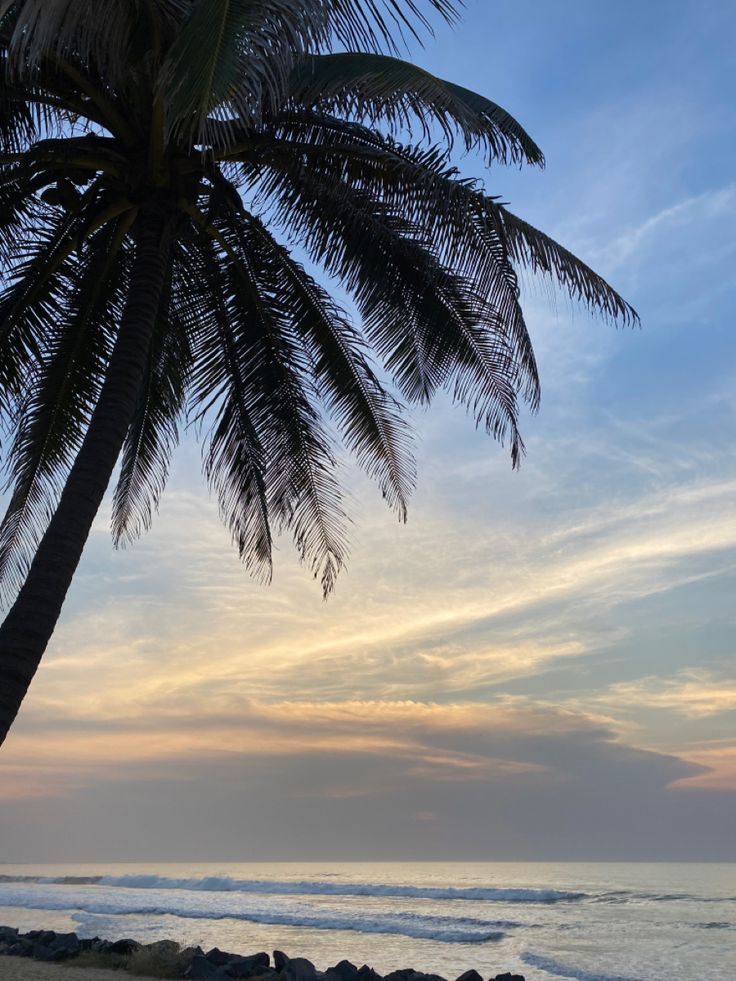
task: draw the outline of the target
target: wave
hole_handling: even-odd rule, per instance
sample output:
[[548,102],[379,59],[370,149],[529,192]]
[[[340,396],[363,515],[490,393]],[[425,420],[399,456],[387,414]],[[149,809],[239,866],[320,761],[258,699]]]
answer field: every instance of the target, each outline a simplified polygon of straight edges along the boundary
[[14,893],[0,893],[0,905],[17,908],[74,911],[70,914],[80,922],[86,922],[89,916],[171,916],[189,919],[214,920],[230,919],[268,925],[290,926],[324,930],[343,930],[371,934],[394,934],[416,939],[425,939],[448,943],[482,943],[501,940],[506,934],[505,929],[519,925],[508,921],[496,921],[435,915],[425,915],[408,912],[366,914],[334,909],[323,909],[295,904],[289,909],[282,904],[272,908],[257,907],[249,908],[231,903],[197,903],[190,898],[188,902],[163,902],[157,897],[147,902],[131,892],[126,895],[100,893],[93,895],[83,889],[63,894],[49,895],[48,891],[33,893],[22,890]]
[[11,882],[62,885],[99,885],[135,889],[180,890],[211,892],[234,892],[282,895],[367,896],[381,897],[516,903],[551,903],[580,900],[587,897],[585,893],[563,891],[552,889],[478,887],[452,887],[310,881],[245,880],[213,876],[198,878],[172,878],[154,875],[131,875],[65,876],[57,877],[0,875],[0,882]]
[[559,977],[576,981],[642,981],[630,976],[612,975],[586,971],[572,966],[563,964],[550,958],[525,952],[521,956],[521,960],[525,963],[549,974]]

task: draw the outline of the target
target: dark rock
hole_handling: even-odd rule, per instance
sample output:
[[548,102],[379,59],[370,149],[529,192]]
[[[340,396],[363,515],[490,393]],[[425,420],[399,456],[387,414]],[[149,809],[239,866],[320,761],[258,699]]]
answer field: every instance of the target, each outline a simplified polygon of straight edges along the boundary
[[248,974],[237,974],[241,969],[240,965],[236,962],[222,969],[228,973],[231,978],[247,978],[251,981],[284,981],[284,975],[279,971],[274,970],[272,967],[253,967]]
[[458,981],[483,981],[482,976],[476,970],[472,969],[465,972],[455,980]]
[[507,972],[508,973],[500,974],[496,975],[494,979],[489,979],[489,981],[525,981],[524,976]]
[[56,934],[53,940],[47,945],[57,956],[52,959],[59,960],[77,955],[81,949],[80,941],[75,932],[64,934]]
[[289,959],[288,963],[282,972],[288,981],[316,981],[317,977],[317,973],[314,964],[306,958],[297,957]]
[[230,963],[230,961],[234,959],[235,955],[220,950],[219,948],[215,947],[208,951],[204,956],[211,965],[222,966]]
[[171,940],[160,940],[144,945],[145,949],[164,958],[172,958],[179,955],[181,949],[179,944]]
[[33,954],[33,944],[24,939],[22,939],[17,942],[9,946],[7,952],[9,956],[26,957],[31,957]]
[[276,972],[272,972],[270,965],[270,959],[268,953],[260,952],[256,954],[244,956],[238,955],[231,955],[231,961],[224,967],[230,977],[239,979],[254,978],[264,979],[266,974],[273,973],[280,977]]
[[199,946],[195,946],[193,947],[188,947],[181,950],[179,956],[180,961],[186,964],[190,963],[195,957],[204,955],[203,949]]
[[64,960],[67,955],[62,949],[55,949],[46,945],[37,943],[33,945],[32,954],[33,958],[40,961],[54,962]]
[[356,981],[358,973],[358,968],[348,960],[342,959],[336,966],[328,968],[324,976],[331,981]]
[[38,944],[46,946],[50,946],[56,936],[55,931],[31,930],[23,936],[29,940],[31,940]]
[[279,971],[283,971],[291,959],[284,953],[278,950],[274,950],[273,954],[275,970]]
[[89,951],[96,950],[98,945],[102,943],[101,939],[98,936],[93,938],[88,938],[80,939],[80,951]]
[[197,955],[193,959],[184,976],[189,981],[228,981],[229,976],[226,972],[226,966],[214,964],[203,955]]
[[0,926],[0,943],[11,944],[17,942],[18,936],[18,929],[4,926]]
[[128,938],[124,938],[111,943],[108,947],[105,948],[106,952],[116,954],[129,955],[143,948],[142,945],[136,941]]
[[407,981],[416,974],[415,970],[411,967],[406,969],[397,969],[384,976],[384,981]]
[[356,976],[356,981],[382,981],[382,976],[380,975],[367,965],[362,965]]
[[112,942],[108,940],[97,938],[93,938],[91,945],[89,949],[97,953],[109,953],[112,946]]

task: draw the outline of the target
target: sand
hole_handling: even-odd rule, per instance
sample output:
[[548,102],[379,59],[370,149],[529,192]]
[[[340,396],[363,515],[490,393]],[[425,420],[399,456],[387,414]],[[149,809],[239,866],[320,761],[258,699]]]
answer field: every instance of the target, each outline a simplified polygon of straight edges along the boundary
[[66,965],[40,962],[27,958],[0,956],[0,981],[124,981],[128,979],[132,981],[146,981],[144,977],[129,974],[123,971],[116,971],[94,968],[73,967]]

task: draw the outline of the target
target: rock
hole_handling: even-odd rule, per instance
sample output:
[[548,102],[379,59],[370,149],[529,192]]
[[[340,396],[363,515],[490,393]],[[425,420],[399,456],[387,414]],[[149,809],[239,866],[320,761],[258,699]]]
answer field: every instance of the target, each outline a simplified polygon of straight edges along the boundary
[[226,972],[226,966],[214,964],[203,955],[197,955],[193,959],[189,967],[186,971],[184,977],[190,981],[226,981],[230,977]]
[[456,979],[456,981],[483,981],[482,976],[476,970],[472,969],[465,972]]
[[489,979],[489,981],[525,981],[524,976],[510,973],[510,972],[505,973],[496,975],[495,978]]
[[397,969],[384,976],[384,981],[410,981],[408,980],[417,974],[413,968],[408,968],[404,969]]
[[236,956],[220,950],[219,948],[215,947],[208,951],[204,956],[211,965],[223,966],[229,963]]
[[74,932],[65,934],[56,934],[55,937],[48,946],[52,951],[58,955],[53,959],[58,960],[77,955],[81,949],[81,945],[78,936]]
[[195,957],[204,955],[203,949],[199,946],[195,946],[193,947],[188,947],[181,950],[179,956],[180,960],[185,963],[190,963]]
[[0,943],[11,944],[17,942],[18,936],[18,929],[4,926],[0,926]]
[[179,955],[181,949],[179,944],[171,940],[160,940],[144,945],[145,949],[164,958],[172,958]]
[[250,981],[285,981],[285,975],[271,967],[257,966],[251,968],[247,974],[236,973],[243,969],[236,962],[224,968],[225,971],[230,972],[229,976],[235,978],[246,978]]
[[327,969],[324,976],[331,981],[356,981],[358,973],[358,968],[348,960],[343,959],[336,965]]
[[33,958],[40,961],[54,962],[63,960],[66,956],[62,950],[56,950],[46,945],[37,943],[33,945],[32,954]]
[[224,966],[229,977],[241,979],[248,978],[257,978],[263,981],[268,973],[281,977],[270,968],[270,959],[268,953],[260,952],[256,954],[244,956],[240,955],[232,955],[229,963]]
[[278,950],[274,950],[273,954],[275,970],[279,971],[283,971],[291,959],[284,953]]
[[356,981],[382,981],[382,977],[370,967],[367,965],[362,965],[356,976]]
[[97,946],[102,943],[101,939],[98,936],[93,938],[88,938],[80,939],[80,951],[88,951],[97,950]]
[[141,949],[142,945],[136,941],[128,938],[124,938],[111,943],[105,948],[105,952],[124,955],[129,955]]
[[9,945],[7,952],[9,956],[26,957],[31,957],[33,953],[33,944],[24,939],[19,939],[17,943]]
[[288,981],[316,981],[317,977],[316,969],[313,963],[305,958],[298,957],[289,959],[288,963],[282,972]]

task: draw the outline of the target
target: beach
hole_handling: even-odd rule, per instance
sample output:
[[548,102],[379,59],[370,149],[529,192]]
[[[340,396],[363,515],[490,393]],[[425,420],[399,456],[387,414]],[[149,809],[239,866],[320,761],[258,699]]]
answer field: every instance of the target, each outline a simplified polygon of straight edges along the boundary
[[[122,974],[118,971],[114,971],[91,968],[83,968],[61,964],[50,964],[38,962],[26,958],[8,957],[0,957],[0,981],[119,981],[123,978],[134,976]],[[142,981],[149,981],[141,976],[136,976]]]

